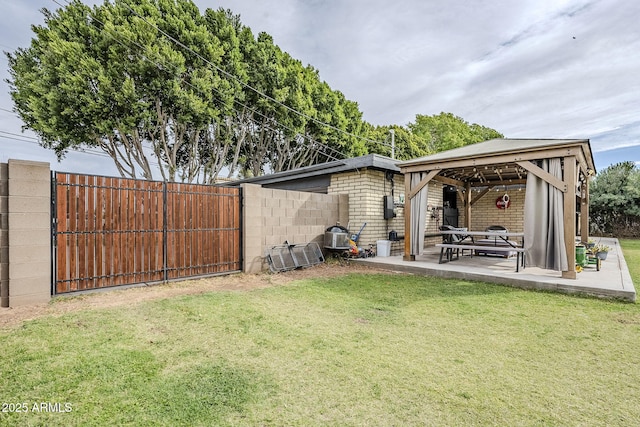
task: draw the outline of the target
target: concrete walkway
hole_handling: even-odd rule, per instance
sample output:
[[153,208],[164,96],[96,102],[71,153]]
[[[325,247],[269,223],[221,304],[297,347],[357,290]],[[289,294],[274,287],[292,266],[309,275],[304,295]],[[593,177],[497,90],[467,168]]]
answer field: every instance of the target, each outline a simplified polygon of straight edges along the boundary
[[403,261],[401,256],[378,257],[353,260],[361,263],[370,264],[380,268],[423,275],[481,281],[500,284],[522,288],[554,291],[573,294],[575,293],[633,301],[636,299],[636,292],[618,241],[611,238],[595,238],[598,243],[611,247],[606,260],[602,262],[601,270],[597,271],[595,265],[589,265],[580,272],[575,280],[561,278],[561,272],[528,267],[516,273],[516,256],[508,259],[490,256],[475,256],[471,257],[467,254],[459,259],[448,263],[439,264],[439,249],[435,247],[426,249],[424,254],[416,257],[416,261]]

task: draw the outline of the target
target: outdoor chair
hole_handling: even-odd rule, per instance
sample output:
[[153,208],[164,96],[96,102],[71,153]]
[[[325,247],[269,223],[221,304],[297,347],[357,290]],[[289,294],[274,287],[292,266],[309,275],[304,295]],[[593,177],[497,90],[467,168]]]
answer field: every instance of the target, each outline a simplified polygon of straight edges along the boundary
[[[485,228],[485,231],[497,231],[508,232],[508,230],[506,227],[499,225],[492,225]],[[487,238],[489,237],[488,235]]]
[[[516,242],[509,242],[505,239],[500,238],[495,236],[496,235],[491,236],[487,235],[484,240],[480,240],[480,243],[485,244],[496,246],[516,246],[514,247],[521,246]],[[494,251],[490,249],[486,249],[481,251],[477,250],[475,255],[493,255],[502,256],[508,258],[517,254],[516,252],[512,252]],[[503,226],[499,225],[492,225],[485,228],[485,231],[490,232],[502,232],[507,233],[509,232],[507,228]]]
[[[463,245],[467,243],[463,240],[463,236],[456,234],[442,234],[442,243],[453,244],[459,244]],[[459,258],[461,249],[457,248],[447,248],[445,253],[446,257],[449,261],[453,260],[453,256],[455,253],[455,260]],[[456,228],[450,225],[443,225],[439,227],[441,231],[456,231]],[[462,249],[462,256],[464,256],[465,249]],[[472,256],[473,251],[469,249]]]

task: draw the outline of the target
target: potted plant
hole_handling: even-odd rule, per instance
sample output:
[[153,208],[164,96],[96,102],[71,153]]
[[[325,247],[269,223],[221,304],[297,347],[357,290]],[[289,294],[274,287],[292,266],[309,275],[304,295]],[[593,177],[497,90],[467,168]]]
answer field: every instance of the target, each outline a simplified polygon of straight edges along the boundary
[[593,239],[589,239],[587,243],[586,242],[586,247],[589,251],[593,249],[596,244],[596,243]]
[[599,259],[604,260],[606,260],[608,252],[611,248],[609,246],[603,245],[598,245],[594,246],[593,251]]

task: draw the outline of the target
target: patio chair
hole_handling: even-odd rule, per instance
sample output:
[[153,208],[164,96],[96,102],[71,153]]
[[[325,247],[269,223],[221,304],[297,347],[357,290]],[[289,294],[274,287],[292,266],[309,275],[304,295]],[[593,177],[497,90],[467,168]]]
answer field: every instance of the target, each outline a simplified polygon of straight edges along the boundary
[[[520,246],[515,242],[508,242],[494,235],[492,236],[487,235],[484,240],[480,241],[481,243],[486,244],[492,244],[495,246],[504,246],[511,245]],[[502,256],[506,258],[516,255],[516,253],[505,253],[501,251],[496,252],[489,249],[481,251],[476,251],[476,255],[493,255]],[[492,225],[485,228],[485,231],[490,232],[501,232],[508,233],[508,229],[506,227],[499,225]]]
[[[456,234],[442,234],[442,243],[455,244],[466,244],[466,242],[463,242],[463,236]],[[445,253],[446,257],[449,261],[453,259],[453,256],[455,252],[456,259],[458,259],[460,255],[460,249],[447,248]],[[443,225],[439,227],[441,231],[455,231],[456,228],[450,225]],[[465,249],[462,249],[462,256],[464,256]],[[473,251],[469,249],[469,250],[473,256]]]
[[508,232],[508,230],[506,227],[499,225],[491,225],[487,227],[486,226],[485,231],[499,231]]

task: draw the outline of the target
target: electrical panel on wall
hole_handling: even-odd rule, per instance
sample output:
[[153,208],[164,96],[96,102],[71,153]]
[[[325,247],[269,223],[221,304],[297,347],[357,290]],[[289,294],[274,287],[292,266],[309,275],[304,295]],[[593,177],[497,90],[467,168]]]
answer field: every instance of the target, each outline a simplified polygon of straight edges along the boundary
[[384,219],[391,219],[395,217],[396,216],[395,209],[394,211],[395,206],[393,198],[393,196],[384,196],[383,199],[383,203]]

